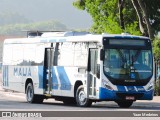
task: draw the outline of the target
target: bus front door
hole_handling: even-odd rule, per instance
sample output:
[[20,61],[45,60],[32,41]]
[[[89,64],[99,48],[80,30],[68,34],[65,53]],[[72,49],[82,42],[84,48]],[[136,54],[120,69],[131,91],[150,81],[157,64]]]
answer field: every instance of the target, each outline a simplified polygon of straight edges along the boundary
[[90,49],[89,52],[88,68],[88,75],[87,79],[89,79],[87,81],[88,95],[89,98],[95,98],[96,96],[96,80],[98,79],[97,76],[98,68],[97,70],[98,66],[97,62],[98,54],[98,49],[92,48],[94,49]]
[[46,78],[45,81],[45,94],[49,96],[52,94],[52,73],[53,61],[54,57],[53,59],[54,55],[53,56],[54,52],[54,48],[47,48],[45,49],[45,53],[44,68],[44,73],[46,77],[44,78]]

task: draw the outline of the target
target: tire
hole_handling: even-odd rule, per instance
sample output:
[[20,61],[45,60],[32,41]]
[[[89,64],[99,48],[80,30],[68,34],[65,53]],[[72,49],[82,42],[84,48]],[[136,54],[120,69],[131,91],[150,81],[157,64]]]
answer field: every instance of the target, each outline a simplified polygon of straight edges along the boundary
[[90,107],[92,105],[92,101],[86,98],[85,97],[84,89],[83,85],[82,85],[78,87],[76,94],[76,98],[77,106],[82,107]]
[[44,96],[39,95],[35,95],[34,92],[33,84],[31,83],[30,82],[27,86],[26,91],[26,98],[28,103],[43,103],[44,98],[42,97]]
[[76,104],[76,100],[73,98],[67,98],[69,99],[64,99],[63,102],[64,104],[69,105],[75,105]]
[[116,102],[120,108],[129,108],[133,103],[133,101],[116,101]]

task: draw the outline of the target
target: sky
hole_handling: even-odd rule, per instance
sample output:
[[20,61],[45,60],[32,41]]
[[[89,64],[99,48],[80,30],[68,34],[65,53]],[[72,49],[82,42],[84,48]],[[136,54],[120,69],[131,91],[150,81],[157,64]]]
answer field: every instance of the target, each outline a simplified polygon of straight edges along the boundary
[[35,21],[55,20],[56,20],[66,25],[68,27],[66,28],[81,29],[87,29],[91,27],[92,23],[92,19],[90,15],[85,11],[83,11],[79,10],[72,5],[73,1],[76,1],[74,0],[1,0],[0,8],[0,12],[7,11],[13,11],[18,13],[24,16],[28,19]]

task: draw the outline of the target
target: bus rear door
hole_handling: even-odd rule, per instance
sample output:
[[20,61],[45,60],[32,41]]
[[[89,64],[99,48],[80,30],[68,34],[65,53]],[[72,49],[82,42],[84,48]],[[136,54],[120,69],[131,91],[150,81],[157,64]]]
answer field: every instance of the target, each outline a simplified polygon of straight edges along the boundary
[[52,78],[52,71],[53,63],[54,57],[53,59],[54,55],[54,48],[50,47],[52,48],[47,48],[45,49],[44,68],[45,80],[44,84],[45,82],[45,92],[46,90],[45,94],[48,94],[46,95],[51,96],[52,92],[52,85],[53,87]]

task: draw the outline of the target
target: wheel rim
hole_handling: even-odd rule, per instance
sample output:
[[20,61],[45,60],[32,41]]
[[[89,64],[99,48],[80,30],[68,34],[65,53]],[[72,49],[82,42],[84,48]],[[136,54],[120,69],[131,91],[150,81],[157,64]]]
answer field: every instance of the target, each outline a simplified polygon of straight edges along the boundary
[[33,96],[33,91],[31,87],[32,86],[29,86],[27,92],[27,100],[30,102],[32,100]]
[[81,105],[85,104],[86,100],[85,94],[84,91],[80,91],[79,94],[78,99],[79,97],[79,102]]

